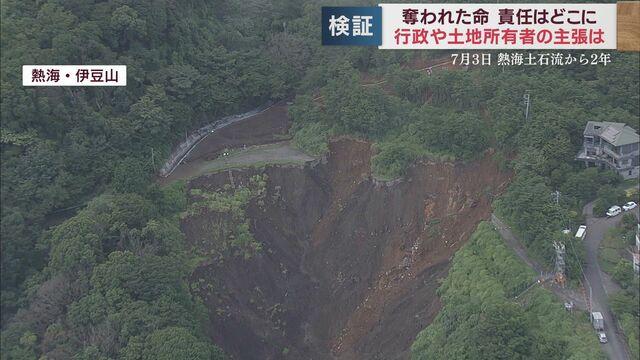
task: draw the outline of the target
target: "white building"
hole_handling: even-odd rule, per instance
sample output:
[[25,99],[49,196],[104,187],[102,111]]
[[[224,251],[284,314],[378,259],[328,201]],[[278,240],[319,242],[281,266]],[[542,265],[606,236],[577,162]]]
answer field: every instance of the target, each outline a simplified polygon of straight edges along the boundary
[[589,121],[583,133],[583,146],[576,158],[585,163],[586,167],[595,166],[603,168],[609,168],[617,172],[626,179],[634,178],[638,178],[640,173],[640,138],[634,129],[623,123]]

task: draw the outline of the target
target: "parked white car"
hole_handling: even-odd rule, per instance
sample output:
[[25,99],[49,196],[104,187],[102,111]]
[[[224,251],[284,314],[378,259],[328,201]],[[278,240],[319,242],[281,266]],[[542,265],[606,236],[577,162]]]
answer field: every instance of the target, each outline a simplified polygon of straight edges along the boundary
[[603,332],[599,332],[597,333],[599,341],[599,342],[604,344],[608,342],[608,340],[605,333]]
[[619,206],[615,205],[611,207],[610,207],[606,213],[606,214],[608,217],[612,217],[616,216],[622,212],[622,210]]
[[633,209],[637,207],[637,204],[634,202],[627,202],[627,203],[622,206],[622,207],[624,211],[628,211]]
[[587,228],[586,225],[580,225],[575,235],[575,237],[581,240],[583,240],[585,237]]

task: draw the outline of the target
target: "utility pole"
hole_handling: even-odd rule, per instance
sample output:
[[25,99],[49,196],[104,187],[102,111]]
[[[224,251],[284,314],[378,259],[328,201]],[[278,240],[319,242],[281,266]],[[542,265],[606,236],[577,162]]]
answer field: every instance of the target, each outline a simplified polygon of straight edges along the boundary
[[[565,212],[561,212],[561,218],[562,224],[564,229],[567,229],[570,225],[570,220],[569,220],[567,215]],[[562,193],[557,190],[551,193],[551,194],[555,203],[558,208],[559,206],[559,201]]]
[[[590,284],[590,283],[586,277],[585,275],[584,277],[585,281],[589,290],[589,294],[587,300],[586,298],[587,304],[586,303],[587,309],[587,310],[590,314],[592,311],[592,288]],[[585,295],[586,297],[586,294]]]
[[523,96],[523,99],[525,107],[525,121],[527,121],[529,116],[530,102],[530,97],[529,90],[526,90]]

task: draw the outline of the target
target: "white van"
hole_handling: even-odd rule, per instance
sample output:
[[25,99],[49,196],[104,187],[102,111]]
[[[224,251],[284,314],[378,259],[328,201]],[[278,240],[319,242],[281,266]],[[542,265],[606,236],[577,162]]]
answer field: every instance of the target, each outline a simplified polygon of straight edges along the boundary
[[615,205],[611,207],[610,207],[606,214],[609,217],[613,217],[621,213],[622,209],[619,206]]
[[586,234],[586,225],[580,225],[575,235],[576,238],[582,240],[583,240]]

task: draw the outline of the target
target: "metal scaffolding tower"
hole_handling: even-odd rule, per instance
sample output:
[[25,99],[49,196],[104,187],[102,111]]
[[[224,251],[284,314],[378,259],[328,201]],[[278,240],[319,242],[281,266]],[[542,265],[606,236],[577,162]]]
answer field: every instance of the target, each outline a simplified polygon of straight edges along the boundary
[[565,259],[565,246],[562,242],[554,241],[553,245],[555,249],[556,253],[555,266],[555,272],[554,279],[557,284],[564,288],[566,280],[565,270],[566,266]]

